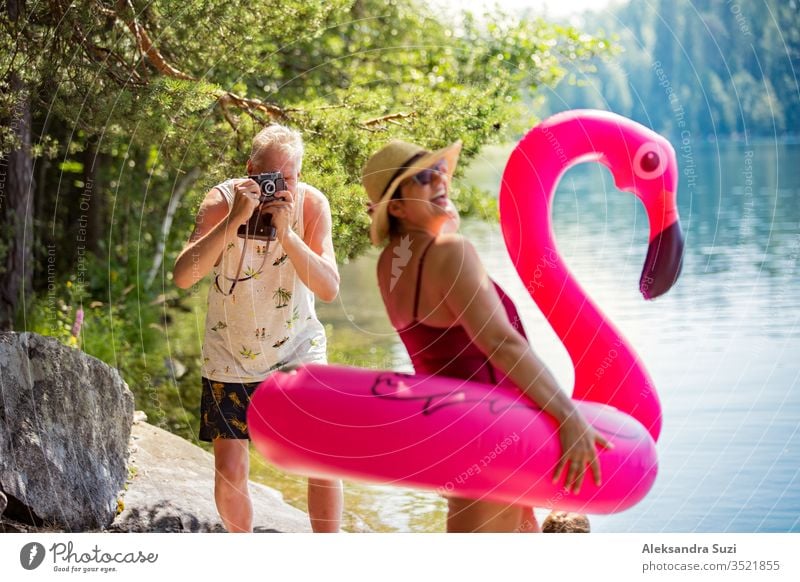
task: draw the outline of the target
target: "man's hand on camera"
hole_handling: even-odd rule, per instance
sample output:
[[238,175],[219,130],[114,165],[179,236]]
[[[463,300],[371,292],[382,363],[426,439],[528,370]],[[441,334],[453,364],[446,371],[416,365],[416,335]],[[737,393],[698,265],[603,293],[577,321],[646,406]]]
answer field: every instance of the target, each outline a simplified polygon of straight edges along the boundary
[[294,199],[292,193],[287,190],[275,192],[275,201],[264,203],[264,212],[272,215],[272,225],[275,226],[277,239],[282,242],[291,230],[291,223],[294,213]]
[[260,188],[256,182],[250,179],[246,179],[238,183],[234,186],[234,195],[233,206],[231,212],[231,222],[236,226],[246,223],[250,218],[256,208],[259,204]]

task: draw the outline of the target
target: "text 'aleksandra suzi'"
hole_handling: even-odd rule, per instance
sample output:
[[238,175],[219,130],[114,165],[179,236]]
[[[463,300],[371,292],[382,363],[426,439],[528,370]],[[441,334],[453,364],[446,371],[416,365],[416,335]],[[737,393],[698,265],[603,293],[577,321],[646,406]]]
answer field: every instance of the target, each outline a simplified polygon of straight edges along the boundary
[[671,554],[675,553],[704,554],[736,554],[736,544],[728,546],[714,543],[711,546],[694,544],[687,546],[672,546],[664,544],[651,544],[645,543],[641,553]]

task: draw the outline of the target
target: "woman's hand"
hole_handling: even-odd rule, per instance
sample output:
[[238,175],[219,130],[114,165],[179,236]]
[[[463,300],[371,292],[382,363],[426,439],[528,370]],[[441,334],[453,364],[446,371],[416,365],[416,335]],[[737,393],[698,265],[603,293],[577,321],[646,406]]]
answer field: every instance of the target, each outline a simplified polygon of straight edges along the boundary
[[613,449],[613,445],[584,420],[577,408],[562,422],[559,428],[559,435],[562,453],[554,473],[553,483],[559,482],[565,469],[567,469],[565,487],[568,491],[576,494],[580,491],[585,475],[587,464],[590,468],[596,485],[601,486],[601,471],[598,457],[597,444],[608,450]]

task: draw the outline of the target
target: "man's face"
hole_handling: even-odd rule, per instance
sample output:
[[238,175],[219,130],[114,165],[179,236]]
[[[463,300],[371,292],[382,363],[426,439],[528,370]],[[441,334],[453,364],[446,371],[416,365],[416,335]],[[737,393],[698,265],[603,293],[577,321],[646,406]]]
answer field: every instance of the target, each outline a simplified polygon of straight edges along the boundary
[[252,175],[255,174],[280,171],[287,185],[287,189],[295,196],[299,175],[299,165],[294,158],[281,152],[269,151],[263,151],[256,160],[252,160],[248,162],[248,173]]

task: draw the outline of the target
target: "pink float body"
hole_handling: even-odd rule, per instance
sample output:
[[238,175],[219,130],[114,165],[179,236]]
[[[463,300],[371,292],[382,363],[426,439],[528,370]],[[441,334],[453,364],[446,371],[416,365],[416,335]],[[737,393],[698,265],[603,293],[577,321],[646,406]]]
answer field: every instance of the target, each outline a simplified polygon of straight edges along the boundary
[[[553,116],[529,132],[512,153],[505,171],[500,195],[501,225],[512,260],[533,297],[565,345],[575,365],[576,384],[572,395],[585,418],[615,446],[599,453],[604,482],[597,488],[588,473],[579,494],[569,493],[551,479],[561,451],[556,423],[517,390],[438,376],[412,375],[339,366],[304,365],[295,373],[275,373],[261,384],[250,403],[248,418],[250,434],[256,449],[275,465],[293,473],[322,477],[338,477],[434,490],[445,495],[594,513],[614,513],[630,507],[647,495],[658,473],[655,446],[661,423],[660,405],[654,387],[634,351],[581,290],[558,256],[550,221],[550,205],[558,178],[572,164],[593,159],[611,167],[618,188],[635,192],[644,202],[651,221],[651,247],[642,278],[642,291],[648,298],[669,289],[655,276],[663,263],[670,263],[678,276],[681,252],[665,255],[670,233],[680,239],[674,192],[676,177],[674,152],[667,141],[639,124],[607,112],[575,111]],[[658,151],[663,169],[641,171],[634,168],[634,158],[652,146]]]
[[587,477],[579,494],[572,494],[552,483],[553,470],[561,452],[554,419],[533,407],[533,403],[516,390],[437,376],[409,375],[340,366],[306,365],[293,374],[275,373],[255,391],[248,414],[250,435],[257,450],[277,466],[296,474],[323,477],[339,477],[435,490],[441,494],[535,506],[608,513],[624,510],[639,501],[649,490],[656,475],[656,457],[652,438],[636,420],[607,406],[594,403],[578,403],[583,415],[616,446],[602,453],[603,484],[599,489]]

